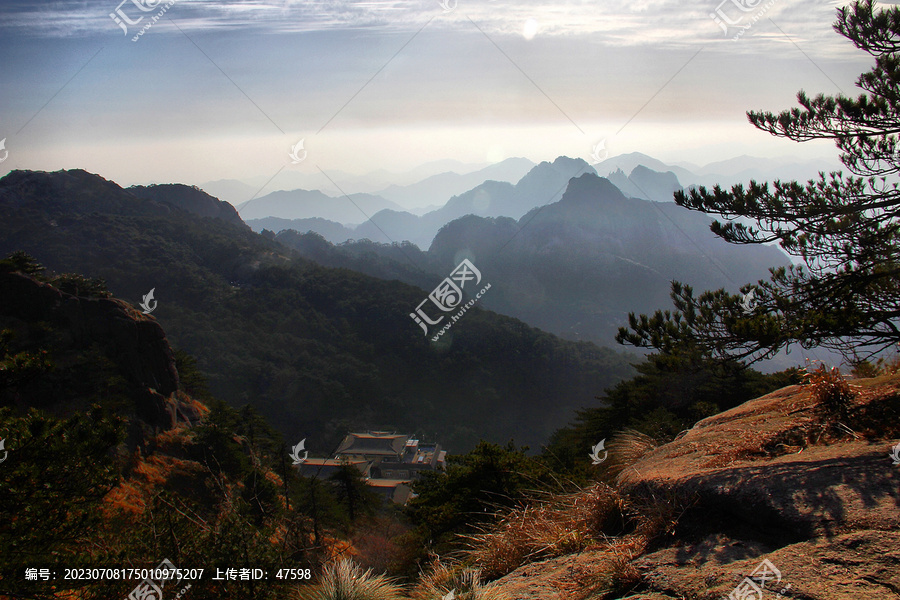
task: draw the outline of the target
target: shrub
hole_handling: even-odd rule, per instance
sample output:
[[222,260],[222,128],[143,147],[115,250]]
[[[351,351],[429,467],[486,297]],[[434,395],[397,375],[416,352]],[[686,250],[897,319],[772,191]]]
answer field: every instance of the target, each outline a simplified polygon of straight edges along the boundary
[[900,369],[900,354],[894,354],[891,356],[877,358],[874,363],[868,360],[855,360],[852,364],[851,374],[855,378],[874,378],[879,376],[896,374]]
[[835,416],[841,418],[846,418],[849,409],[850,403],[856,394],[837,367],[828,368],[821,362],[816,369],[811,369],[809,365],[805,370],[804,379],[804,384],[808,386],[812,397],[823,409],[827,416]]
[[108,298],[112,295],[108,289],[105,280],[100,278],[89,278],[78,274],[68,273],[64,273],[50,280],[50,283],[63,292],[80,297]]
[[404,600],[403,589],[394,580],[383,575],[374,574],[371,569],[363,570],[348,559],[342,559],[336,563],[329,565],[325,568],[318,584],[301,588],[296,592],[295,600]]

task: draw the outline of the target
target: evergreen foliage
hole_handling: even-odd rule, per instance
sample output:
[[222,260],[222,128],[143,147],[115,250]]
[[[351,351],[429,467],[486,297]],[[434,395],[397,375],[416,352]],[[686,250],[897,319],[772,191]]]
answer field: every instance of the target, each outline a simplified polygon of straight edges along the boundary
[[446,473],[424,472],[422,478],[414,483],[413,489],[417,496],[408,504],[408,512],[417,527],[415,540],[422,552],[429,551],[442,554],[460,545],[460,534],[472,532],[480,525],[492,520],[498,508],[515,506],[533,492],[558,487],[554,474],[543,462],[526,454],[527,448],[518,448],[511,442],[504,446],[482,441],[471,451],[465,454],[449,456]]
[[[900,111],[900,7],[875,8],[873,0],[861,0],[839,10],[835,30],[876,59],[874,68],[858,77],[856,84],[863,92],[856,97],[819,95],[811,97],[801,90],[797,97],[800,107],[778,113],[748,112],[749,121],[759,129],[792,141],[832,140],[848,173],[834,172],[806,182],[751,183],[724,190],[718,186],[677,193],[674,201],[689,209],[722,216],[710,226],[718,236],[734,244],[762,244],[776,242],[789,254],[802,260],[803,265],[772,269],[770,279],[741,287],[742,294],[754,293],[752,302],[722,289],[695,295],[691,288],[674,281],[671,292],[676,311],[657,311],[653,316],[630,314],[627,328],[620,329],[617,339],[622,343],[668,351],[688,338],[709,354],[754,360],[770,356],[793,343],[806,348],[821,346],[864,358],[900,342],[900,190],[897,183],[900,172]],[[748,226],[741,218],[756,222]]]

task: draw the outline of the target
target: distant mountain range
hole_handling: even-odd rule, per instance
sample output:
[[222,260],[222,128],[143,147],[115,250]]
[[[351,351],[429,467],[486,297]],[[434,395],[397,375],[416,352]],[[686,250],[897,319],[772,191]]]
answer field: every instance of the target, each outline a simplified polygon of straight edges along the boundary
[[[667,203],[626,197],[609,179],[600,177],[581,162],[583,174],[570,180],[559,201],[535,207],[519,218],[466,215],[443,226],[426,252],[411,244],[380,244],[366,240],[334,246],[316,234],[282,230],[275,238],[320,264],[345,267],[386,279],[397,279],[429,289],[464,256],[469,257],[492,283],[491,292],[480,301],[485,307],[516,317],[568,339],[588,340],[601,345],[614,346],[613,335],[626,321],[628,312],[649,312],[670,308],[669,285],[673,278],[694,286],[698,290],[725,288],[736,291],[739,286],[767,276],[769,267],[789,265],[788,256],[772,246],[738,246],[726,243],[709,231],[710,217]],[[532,173],[550,173],[549,163],[542,163]],[[667,175],[661,175],[657,182],[672,181]],[[498,186],[485,184],[488,190]]]
[[400,206],[377,195],[359,193],[336,197],[329,196],[318,190],[277,191],[236,206],[238,211],[244,221],[273,216],[290,220],[298,219],[321,218],[341,224],[361,223],[368,220],[371,215],[383,210],[401,210]]
[[[303,258],[269,236],[258,235],[236,220],[233,208],[198,189],[182,185],[160,185],[125,189],[96,175],[76,170],[56,172],[12,171],[0,181],[0,256],[22,249],[52,271],[105,279],[110,291],[136,306],[151,289],[155,291],[152,318],[157,320],[174,346],[195,356],[215,395],[235,406],[253,405],[290,440],[308,439],[308,449],[327,454],[349,429],[388,429],[422,434],[455,452],[469,450],[482,438],[503,444],[510,439],[538,448],[555,429],[571,421],[576,409],[597,404],[595,395],[634,372],[625,353],[560,339],[517,320],[473,306],[439,343],[432,343],[409,316],[442,276],[420,274],[421,288],[394,280],[388,268],[381,279],[345,269],[326,268]],[[389,261],[359,246],[359,263]]]
[[643,165],[636,165],[628,175],[620,168],[606,176],[625,196],[635,198],[652,200],[658,202],[672,202],[674,193],[683,189],[676,175],[671,171],[662,172],[655,171]]
[[[489,179],[512,182],[518,181],[535,163],[525,158],[510,158],[491,165],[473,165],[450,160],[429,162],[404,173],[378,171],[360,176],[337,171],[327,173],[327,177],[318,171],[308,173],[293,171],[283,171],[272,182],[262,178],[246,181],[232,179],[207,182],[198,186],[211,194],[236,206],[242,205],[252,199],[256,200],[274,191],[309,190],[319,190],[329,197],[340,197],[346,194],[366,193],[380,196],[386,200],[398,204],[402,209],[418,214],[442,206],[450,197],[464,192]],[[360,222],[355,214],[354,219],[346,222]]]
[[[440,228],[453,220],[468,214],[490,217],[505,216],[519,218],[533,208],[557,201],[562,195],[570,179],[586,172],[595,172],[584,160],[560,157],[551,163],[544,162],[533,167],[516,183],[488,180],[461,194],[450,198],[442,207],[420,216],[391,207],[371,213],[371,218],[355,227],[342,226],[340,222],[326,223],[293,217],[290,224],[272,219],[272,215],[283,214],[288,210],[280,204],[286,197],[280,191],[248,204],[253,207],[252,214],[270,214],[268,219],[249,218],[250,210],[241,209],[241,214],[252,228],[260,232],[264,228],[278,232],[283,228],[317,232],[333,243],[340,243],[349,239],[367,239],[383,243],[410,241],[423,248],[427,248]],[[307,192],[294,194],[294,198],[314,198],[305,206],[323,206],[324,200]],[[352,204],[347,198],[332,200],[342,210]],[[373,209],[378,203],[373,199],[367,206]],[[302,210],[314,212],[311,208]]]
[[611,157],[593,166],[599,175],[605,176],[619,169],[631,173],[636,167],[641,166],[663,173],[671,171],[685,188],[702,185],[708,187],[716,185],[729,186],[740,183],[746,184],[752,179],[759,181],[772,181],[776,179],[805,181],[811,178],[816,178],[819,171],[829,172],[843,168],[837,161],[814,160],[800,161],[788,157],[773,159],[745,156],[737,157],[700,166],[684,162],[668,164],[642,153],[634,152]]
[[[558,200],[569,179],[587,172],[605,176],[628,197],[671,203],[673,193],[691,186],[723,184],[791,177],[814,177],[819,169],[826,171],[834,167],[822,161],[800,162],[741,157],[701,167],[688,165],[697,171],[692,171],[684,166],[667,164],[640,152],[615,156],[593,166],[581,160],[564,157],[535,166],[525,159],[512,159],[462,176],[445,172],[409,186],[391,186],[374,195],[353,195],[330,200],[320,192],[301,190],[271,193],[240,207],[241,215],[255,231],[291,229],[316,232],[332,243],[363,239],[385,243],[410,241],[423,248],[428,248],[438,230],[451,221],[467,214],[489,217],[507,216],[518,219],[529,210]],[[415,197],[439,206],[431,210],[404,210],[397,205],[414,202]],[[475,185],[452,196],[440,195],[477,181]],[[510,178],[527,169],[519,179],[493,180],[491,174]]]
[[[468,173],[443,172],[409,185],[392,185],[377,192],[379,196],[405,207],[439,208],[445,204],[448,198],[467,192],[486,181],[517,182],[536,165],[526,158],[510,158],[490,166]],[[418,215],[428,211],[419,211],[406,209]]]
[[[320,217],[293,219],[270,217],[248,221],[256,231],[281,232],[274,238],[320,264],[351,269],[384,279],[396,279],[430,290],[464,254],[499,279],[481,305],[524,320],[565,338],[612,346],[614,333],[630,312],[648,313],[670,307],[669,282],[675,278],[700,290],[724,288],[736,291],[740,285],[767,277],[769,268],[791,264],[777,247],[728,245],[709,232],[710,217],[679,208],[672,201],[673,192],[683,189],[682,180],[697,182],[716,170],[731,178],[793,168],[814,168],[813,163],[776,164],[771,161],[746,157],[697,168],[705,176],[636,152],[612,158],[592,166],[582,160],[562,157],[535,165],[515,183],[487,180],[449,199],[440,208],[418,215],[394,208],[378,209],[368,221],[354,227]],[[327,196],[318,192],[302,192],[321,209],[329,209]],[[270,195],[257,208],[276,207],[283,193]],[[520,161],[504,165],[507,170],[527,165]],[[372,209],[379,200],[364,195]],[[473,174],[484,176],[485,168]]]

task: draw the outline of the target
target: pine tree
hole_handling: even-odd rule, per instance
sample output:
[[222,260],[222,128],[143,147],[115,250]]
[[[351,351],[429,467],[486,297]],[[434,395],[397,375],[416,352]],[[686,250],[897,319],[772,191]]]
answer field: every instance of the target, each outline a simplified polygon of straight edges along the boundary
[[[618,342],[668,351],[690,340],[711,355],[754,360],[768,357],[791,344],[835,349],[847,356],[865,358],[900,341],[900,259],[898,255],[900,200],[897,175],[900,170],[900,116],[900,7],[875,10],[873,0],[863,0],[839,10],[835,30],[875,58],[875,67],[859,76],[856,85],[864,91],[858,97],[797,94],[800,107],[777,114],[766,112],[748,112],[749,121],[760,130],[799,142],[821,139],[833,140],[849,174],[839,170],[802,184],[797,182],[750,183],[725,190],[718,186],[676,193],[675,200],[682,207],[722,217],[711,224],[711,231],[732,244],[778,243],[785,252],[802,260],[802,265],[772,269],[770,279],[741,287],[742,297],[721,289],[695,296],[691,287],[673,281],[671,294],[676,310],[629,317],[629,327],[619,329]],[[756,225],[738,221],[747,218]]]

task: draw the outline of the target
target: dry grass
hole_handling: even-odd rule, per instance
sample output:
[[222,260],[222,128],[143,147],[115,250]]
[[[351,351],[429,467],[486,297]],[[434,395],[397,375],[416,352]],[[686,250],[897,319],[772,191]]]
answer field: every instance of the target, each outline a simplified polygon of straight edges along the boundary
[[631,429],[626,429],[615,434],[607,444],[608,458],[603,464],[605,476],[610,479],[614,479],[621,473],[636,463],[648,453],[659,446],[656,440],[648,435]]
[[498,588],[489,587],[482,584],[480,571],[476,569],[464,568],[458,565],[451,567],[437,561],[430,568],[427,573],[423,573],[418,583],[409,595],[412,600],[441,600],[451,595],[456,600],[513,600],[512,596]]
[[632,589],[641,579],[640,571],[627,558],[613,554],[608,554],[598,557],[592,557],[591,563],[572,567],[572,578],[565,586],[561,586],[566,592],[565,597],[571,600],[596,600],[618,598],[623,591]]
[[316,585],[300,587],[294,596],[294,600],[404,600],[403,588],[387,577],[375,574],[370,570],[363,570],[347,558],[327,566]]
[[690,508],[696,504],[697,498],[689,497],[672,490],[655,490],[644,489],[632,492],[626,505],[625,512],[635,524],[635,538],[649,542],[660,537],[673,535],[681,518]]
[[469,537],[470,547],[469,556],[484,575],[491,579],[505,575],[522,565],[534,561],[581,551],[600,540],[607,533],[620,533],[624,526],[622,519],[622,502],[616,491],[606,484],[598,483],[589,488],[573,494],[551,496],[543,502],[509,511],[501,515],[498,523],[483,532]]

